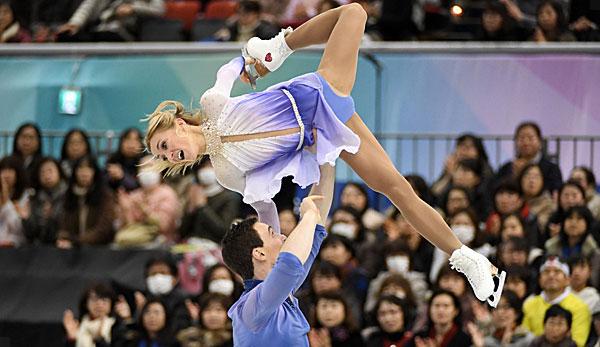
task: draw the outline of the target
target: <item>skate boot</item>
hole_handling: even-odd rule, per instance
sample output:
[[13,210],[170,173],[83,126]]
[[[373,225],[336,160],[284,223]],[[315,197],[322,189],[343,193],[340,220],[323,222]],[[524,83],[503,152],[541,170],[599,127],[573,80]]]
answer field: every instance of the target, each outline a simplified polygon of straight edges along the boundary
[[[242,50],[242,55],[245,57],[251,57],[259,60],[268,70],[272,72],[279,68],[288,56],[293,52],[286,43],[285,37],[294,30],[290,27],[282,29],[278,35],[268,40],[262,40],[257,37],[254,37],[249,40]],[[254,74],[253,78],[255,79],[261,76]]]
[[[490,306],[495,308],[499,302],[505,280],[506,274],[503,270],[501,274],[498,274],[498,269],[493,266],[487,258],[464,245],[459,249],[455,250],[452,254],[449,260],[451,267],[459,272],[465,274],[477,298],[481,301],[487,301]],[[498,278],[498,285],[495,285],[494,278]]]

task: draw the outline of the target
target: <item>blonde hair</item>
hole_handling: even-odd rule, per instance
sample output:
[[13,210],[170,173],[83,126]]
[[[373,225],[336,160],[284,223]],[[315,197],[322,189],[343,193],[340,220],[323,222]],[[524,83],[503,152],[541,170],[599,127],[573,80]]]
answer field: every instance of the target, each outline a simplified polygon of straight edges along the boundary
[[[144,138],[144,143],[148,152],[151,152],[150,140],[158,131],[167,130],[173,128],[176,123],[176,119],[180,118],[184,120],[187,124],[199,126],[203,123],[205,118],[201,111],[187,112],[180,102],[167,100],[160,103],[152,113],[141,120],[149,123],[146,134]],[[174,163],[154,157],[154,158],[140,165],[145,166],[150,170],[161,172],[166,176],[183,173],[197,162],[201,160],[201,155],[196,158]]]

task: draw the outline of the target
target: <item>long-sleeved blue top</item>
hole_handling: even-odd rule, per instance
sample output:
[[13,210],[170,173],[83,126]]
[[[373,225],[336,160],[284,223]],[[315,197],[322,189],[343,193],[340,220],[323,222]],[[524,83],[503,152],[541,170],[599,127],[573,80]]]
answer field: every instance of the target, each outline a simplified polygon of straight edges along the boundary
[[307,335],[310,327],[298,305],[298,300],[292,294],[296,292],[305,280],[318,253],[323,240],[328,235],[323,226],[317,224],[310,254],[304,265],[294,254],[286,252],[280,253],[273,268],[264,281],[258,280],[244,280],[245,290],[237,302],[229,309],[228,314],[233,323],[233,342],[236,347],[255,346],[284,346],[288,347],[299,346],[309,346]]

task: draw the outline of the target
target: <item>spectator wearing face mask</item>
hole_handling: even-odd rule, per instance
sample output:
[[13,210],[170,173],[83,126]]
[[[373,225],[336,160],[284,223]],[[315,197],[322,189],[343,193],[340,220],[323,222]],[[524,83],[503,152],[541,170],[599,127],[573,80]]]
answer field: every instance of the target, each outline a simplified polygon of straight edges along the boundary
[[243,286],[234,274],[228,267],[221,263],[218,263],[206,269],[203,275],[201,294],[212,293],[218,293],[227,296],[234,303],[240,296],[243,291]]
[[365,306],[365,311],[369,312],[373,309],[377,300],[376,294],[381,288],[383,281],[391,275],[398,274],[406,278],[410,283],[412,292],[416,294],[416,300],[423,303],[429,293],[426,276],[423,273],[414,271],[411,266],[411,253],[409,248],[400,240],[390,242],[387,242],[383,249],[383,256],[385,260],[386,270],[380,272],[378,276],[370,282],[367,299]]
[[188,190],[184,216],[179,230],[182,238],[197,237],[210,240],[219,244],[222,238],[235,218],[239,217],[240,213],[240,196],[232,191],[224,189],[217,181],[214,169],[209,159],[202,160],[196,173],[197,183],[193,184]]
[[[160,244],[174,242],[178,240],[176,225],[180,216],[181,210],[177,196],[174,190],[162,181],[161,174],[144,168],[140,166],[138,177],[141,188],[128,193],[121,189],[118,194],[120,213],[119,221],[121,226],[115,238],[115,242],[121,246],[146,246],[152,243]],[[151,160],[149,156],[142,158],[142,163]]]
[[179,280],[176,263],[169,255],[155,257],[149,260],[146,264],[144,272],[146,284],[146,291],[143,293],[139,292],[135,292],[136,309],[139,313],[145,305],[148,297],[155,297],[160,299],[164,304],[171,321],[172,331],[177,331],[191,326],[191,318],[186,305],[186,296],[180,289],[178,285]]

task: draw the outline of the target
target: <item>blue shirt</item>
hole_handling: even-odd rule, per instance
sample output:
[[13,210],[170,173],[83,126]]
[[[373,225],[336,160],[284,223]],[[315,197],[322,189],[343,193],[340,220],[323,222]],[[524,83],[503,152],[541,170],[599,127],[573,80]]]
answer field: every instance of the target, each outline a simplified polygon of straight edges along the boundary
[[296,255],[286,252],[280,253],[273,268],[264,280],[244,280],[245,290],[239,299],[228,311],[228,316],[232,319],[233,327],[233,342],[236,347],[253,346],[265,347],[270,346],[283,346],[287,347],[302,346],[309,346],[307,335],[310,329],[309,324],[299,308],[297,299],[292,294],[297,291],[304,281],[318,253],[323,240],[327,235],[323,226],[317,224],[310,254],[304,266]]

